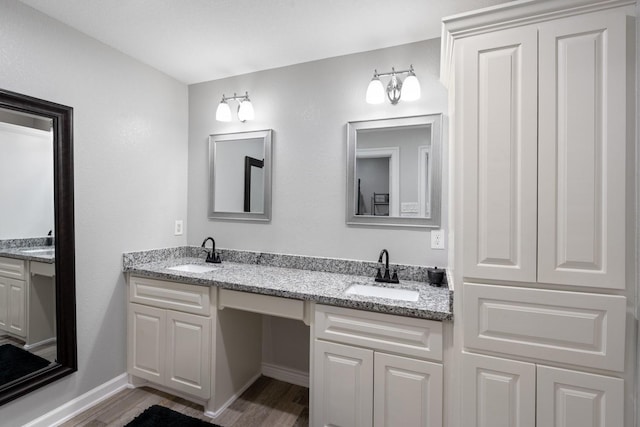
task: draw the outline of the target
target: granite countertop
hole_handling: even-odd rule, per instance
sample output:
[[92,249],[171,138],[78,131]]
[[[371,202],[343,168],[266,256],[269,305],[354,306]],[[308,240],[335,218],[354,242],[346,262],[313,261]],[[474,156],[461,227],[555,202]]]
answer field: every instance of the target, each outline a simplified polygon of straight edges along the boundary
[[29,247],[18,247],[4,248],[0,247],[0,257],[19,259],[30,261],[34,261],[52,264],[55,263],[55,249],[51,246],[33,247],[27,246]]
[[[448,288],[446,284],[441,287],[434,287],[425,282],[401,279],[399,284],[375,283],[372,276],[358,275],[265,265],[254,263],[244,263],[223,261],[223,264],[208,264],[200,257],[188,256],[176,256],[163,259],[138,258],[139,262],[128,262],[125,253],[124,271],[136,276],[173,281],[202,286],[216,286],[221,288],[316,302],[323,304],[435,320],[453,320],[452,309],[453,293]],[[419,299],[415,302],[356,295],[346,295],[345,290],[353,284],[365,284],[415,290],[419,291]],[[171,270],[168,268],[186,264],[195,264],[216,267],[214,271],[203,273],[194,273]]]

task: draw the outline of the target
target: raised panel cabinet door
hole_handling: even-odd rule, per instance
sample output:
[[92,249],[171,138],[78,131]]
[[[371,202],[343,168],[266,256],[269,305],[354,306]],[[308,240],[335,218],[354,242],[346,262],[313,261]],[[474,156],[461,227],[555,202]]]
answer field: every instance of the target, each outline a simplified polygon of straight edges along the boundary
[[521,27],[468,38],[461,41],[461,53],[455,57],[462,63],[456,65],[456,81],[461,81],[455,94],[458,111],[456,137],[461,143],[461,153],[463,157],[462,206],[456,207],[463,210],[463,275],[468,278],[536,282],[537,164],[537,33],[535,27]]
[[493,357],[477,355],[463,352],[462,357],[462,425],[466,427],[534,427],[536,423],[536,368],[534,364]]
[[617,378],[544,366],[537,366],[537,427],[622,427],[624,423],[624,380]]
[[166,377],[166,385],[175,389],[206,399],[210,398],[210,387],[211,377],[210,373],[211,335],[211,318],[167,310]]
[[411,427],[442,427],[442,418],[443,368],[441,364],[376,352],[374,358],[374,427],[392,427],[396,426]]
[[26,306],[25,285],[25,281],[19,280],[7,279],[8,286],[7,321],[7,331],[22,337],[26,336]]
[[312,425],[316,427],[371,427],[373,420],[373,368],[374,352],[371,350],[316,340],[314,352],[314,394],[313,408],[314,417]]
[[611,12],[576,16],[540,24],[539,42],[540,104],[539,127],[539,175],[538,282],[615,289],[625,289],[625,240],[627,127],[626,100],[627,63],[626,18],[622,13]]
[[9,279],[0,277],[0,330],[8,330],[8,299]]
[[165,374],[166,310],[137,304],[129,303],[128,324],[128,373],[159,384],[164,384]]

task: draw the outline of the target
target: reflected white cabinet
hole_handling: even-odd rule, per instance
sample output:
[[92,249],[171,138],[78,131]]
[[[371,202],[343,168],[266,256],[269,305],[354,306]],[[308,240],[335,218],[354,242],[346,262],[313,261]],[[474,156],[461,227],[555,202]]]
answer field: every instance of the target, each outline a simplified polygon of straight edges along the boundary
[[464,240],[463,269],[465,278],[560,284],[615,289],[625,289],[625,241],[627,126],[626,104],[627,58],[626,13],[612,11],[581,15],[487,33],[460,40],[456,60],[456,107],[456,137],[461,143],[463,162],[463,218]]
[[0,258],[0,330],[7,332],[20,337],[24,338],[26,334],[26,282],[25,261],[7,258]]
[[[390,427],[397,426],[442,427],[443,365],[439,362],[442,358],[442,326],[440,322],[317,305],[314,326],[314,363],[312,373],[312,426],[357,427],[361,426]],[[436,362],[421,359],[430,358]]]
[[[210,309],[208,305],[208,287],[188,285],[132,277],[129,282],[130,290],[130,301],[128,305],[128,373],[137,377],[204,399],[210,398],[211,367],[210,362],[211,348],[211,317],[203,315],[178,311],[179,307],[186,307],[186,310],[208,314]],[[143,304],[131,302],[133,299],[147,303]]]

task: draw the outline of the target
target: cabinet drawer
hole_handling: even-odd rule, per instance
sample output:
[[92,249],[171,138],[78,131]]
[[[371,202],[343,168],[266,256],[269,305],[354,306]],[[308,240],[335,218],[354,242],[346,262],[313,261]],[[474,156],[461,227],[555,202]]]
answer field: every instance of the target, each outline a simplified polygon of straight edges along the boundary
[[264,314],[294,319],[300,320],[304,320],[304,302],[300,300],[236,291],[225,289],[220,289],[218,296],[218,308],[222,309],[226,307]]
[[147,305],[207,316],[210,314],[210,288],[206,286],[200,286],[135,277],[130,277],[130,301],[142,304]]
[[0,257],[0,276],[15,279],[21,280],[25,280],[25,261],[11,258]]
[[465,283],[463,292],[463,315],[465,320],[464,337],[464,347],[469,348],[504,353],[595,368],[606,369],[623,372],[624,366],[626,297],[606,295]]
[[362,346],[376,350],[381,350],[434,360],[441,361],[443,348],[442,337],[442,322],[413,318],[321,305],[316,305],[315,318],[315,338]]

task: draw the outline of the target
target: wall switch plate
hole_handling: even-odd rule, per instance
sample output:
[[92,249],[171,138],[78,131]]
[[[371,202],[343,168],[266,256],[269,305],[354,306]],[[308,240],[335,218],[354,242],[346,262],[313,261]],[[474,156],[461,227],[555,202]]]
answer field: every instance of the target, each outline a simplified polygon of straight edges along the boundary
[[175,223],[174,229],[174,233],[177,237],[178,236],[183,234],[183,220],[176,220]]
[[444,239],[444,234],[445,236],[444,230],[440,229],[436,229],[431,231],[431,248],[434,249],[443,249],[445,248]]

